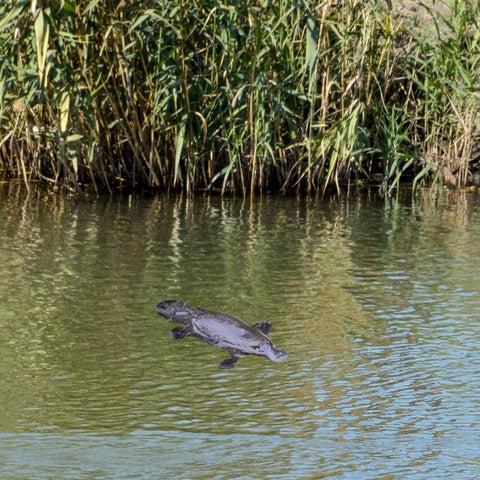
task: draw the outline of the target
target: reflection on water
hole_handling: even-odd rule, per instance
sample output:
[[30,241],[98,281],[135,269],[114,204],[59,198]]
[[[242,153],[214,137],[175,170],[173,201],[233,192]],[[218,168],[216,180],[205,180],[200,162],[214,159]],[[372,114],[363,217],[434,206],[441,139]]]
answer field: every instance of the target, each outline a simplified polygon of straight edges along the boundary
[[[60,478],[157,478],[181,472],[185,478],[426,478],[472,478],[479,467],[480,449],[474,440],[480,433],[479,355],[480,281],[480,203],[477,195],[464,193],[438,202],[380,201],[372,197],[313,199],[268,197],[247,201],[238,198],[124,197],[78,199],[53,196],[38,189],[28,195],[20,185],[0,184],[0,261],[2,268],[0,295],[0,356],[0,472],[3,478],[55,477]],[[273,324],[272,341],[290,354],[282,364],[245,356],[231,372],[217,369],[226,352],[190,338],[175,341],[167,334],[173,325],[153,312],[156,304],[164,299],[182,299],[191,304],[234,314],[251,323],[269,319]]]

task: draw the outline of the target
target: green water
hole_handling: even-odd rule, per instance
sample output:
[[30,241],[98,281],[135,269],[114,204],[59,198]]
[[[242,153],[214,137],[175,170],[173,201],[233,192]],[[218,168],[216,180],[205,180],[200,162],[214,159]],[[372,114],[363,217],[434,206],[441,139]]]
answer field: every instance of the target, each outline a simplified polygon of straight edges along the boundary
[[[480,254],[480,198],[472,192],[446,196],[438,201],[412,202],[408,199],[386,203],[373,195],[309,200],[288,197],[238,198],[198,197],[194,199],[163,196],[143,198],[137,196],[69,198],[35,189],[28,194],[20,184],[0,184],[0,476],[7,479],[182,478],[202,479],[267,478],[383,478],[474,478],[480,470]],[[285,361],[277,364],[258,357],[243,357],[231,371],[217,369],[228,353],[192,338],[173,340],[168,331],[175,325],[155,314],[155,304],[164,299],[179,299],[196,306],[232,313],[250,323],[267,320],[273,323],[272,340],[289,354]]]

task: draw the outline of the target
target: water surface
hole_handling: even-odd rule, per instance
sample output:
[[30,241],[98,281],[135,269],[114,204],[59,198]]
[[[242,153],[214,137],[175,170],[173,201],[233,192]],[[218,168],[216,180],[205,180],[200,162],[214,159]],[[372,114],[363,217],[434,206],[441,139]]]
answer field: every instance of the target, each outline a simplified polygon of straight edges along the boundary
[[[439,478],[474,479],[480,470],[480,328],[480,200],[475,193],[446,196],[436,201],[382,200],[372,195],[319,199],[265,197],[252,200],[211,197],[143,197],[133,196],[70,198],[36,189],[28,194],[21,185],[0,184],[0,332],[0,473],[3,478],[193,478],[197,479],[270,478]],[[241,358],[233,370],[221,371],[217,366],[229,354],[191,338],[175,341],[167,334],[174,325],[154,313],[156,302],[178,298],[196,306],[229,312],[251,323],[269,319],[273,324],[272,341],[290,354],[282,364],[254,357]]]

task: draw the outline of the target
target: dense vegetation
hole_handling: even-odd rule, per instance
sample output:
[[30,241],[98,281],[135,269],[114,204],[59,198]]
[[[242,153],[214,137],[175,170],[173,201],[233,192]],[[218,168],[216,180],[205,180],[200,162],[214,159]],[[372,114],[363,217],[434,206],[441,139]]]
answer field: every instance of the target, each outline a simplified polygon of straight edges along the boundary
[[86,182],[110,189],[122,185],[191,191],[208,188],[235,192],[300,189],[308,192],[347,182],[379,182],[384,193],[389,195],[400,183],[461,186],[473,181],[480,124],[480,38],[477,0],[453,0],[438,12],[422,6],[421,25],[395,14],[395,5],[375,1],[345,0],[338,2],[248,0],[229,4],[213,0],[146,0],[142,2],[86,0],[3,0],[0,5],[0,170],[7,176],[21,177],[27,182],[38,179],[80,190]]

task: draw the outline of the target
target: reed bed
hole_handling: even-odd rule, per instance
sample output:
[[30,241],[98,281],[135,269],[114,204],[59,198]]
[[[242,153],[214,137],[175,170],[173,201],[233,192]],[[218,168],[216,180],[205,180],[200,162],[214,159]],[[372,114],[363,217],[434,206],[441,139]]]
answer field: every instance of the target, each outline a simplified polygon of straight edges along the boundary
[[27,184],[36,179],[80,191],[88,184],[111,190],[122,186],[191,192],[207,189],[236,193],[263,191],[322,191],[331,186],[378,182],[383,193],[390,196],[401,183],[462,186],[472,181],[472,167],[479,138],[480,41],[477,2],[452,0],[441,13],[424,8],[427,20],[425,29],[398,16],[393,5],[355,0],[304,2],[248,0],[231,4],[208,0],[147,0],[143,2],[64,0],[6,0],[0,4],[0,169],[5,175],[23,178]]

